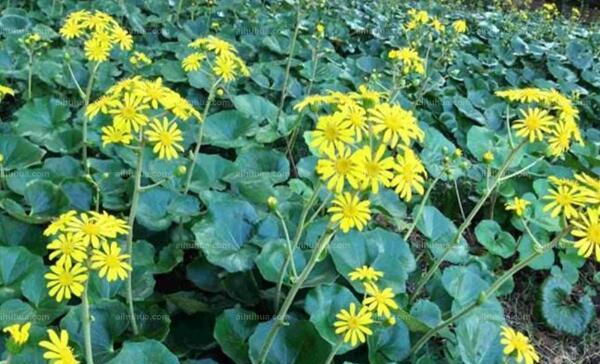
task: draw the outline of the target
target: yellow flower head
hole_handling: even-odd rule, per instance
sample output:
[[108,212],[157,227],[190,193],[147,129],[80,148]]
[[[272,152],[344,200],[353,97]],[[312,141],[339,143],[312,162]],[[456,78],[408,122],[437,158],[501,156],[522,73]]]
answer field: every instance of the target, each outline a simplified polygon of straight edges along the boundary
[[215,62],[213,69],[214,74],[218,77],[220,77],[226,82],[230,82],[236,79],[236,72],[237,66],[233,58],[226,54],[216,57]]
[[206,59],[206,55],[202,53],[196,52],[191,54],[190,54],[183,59],[182,64],[183,69],[187,72],[198,71],[201,67],[202,62]]
[[541,141],[544,139],[544,135],[548,134],[553,121],[553,117],[549,115],[547,111],[536,108],[521,111],[523,118],[516,121],[513,126],[516,131],[516,135],[521,137],[528,138],[529,142]]
[[345,233],[354,227],[361,232],[370,219],[370,200],[361,201],[359,197],[348,192],[344,193],[339,195],[333,200],[333,206],[328,209],[328,212],[332,213],[331,222],[340,222],[340,227]]
[[576,180],[580,183],[580,189],[584,199],[585,203],[593,205],[600,205],[600,178],[595,178],[588,175],[584,173],[580,173],[575,175]]
[[467,30],[467,24],[465,20],[456,20],[452,25],[453,28],[456,33],[465,33]]
[[363,265],[362,267],[358,267],[353,271],[349,273],[349,277],[351,281],[359,280],[363,281],[363,280],[375,282],[380,278],[384,276],[384,273],[376,270],[370,266]]
[[332,115],[324,115],[319,117],[315,130],[311,134],[312,137],[311,146],[323,153],[332,153],[336,150],[342,150],[346,144],[352,143],[353,139],[353,132],[350,121],[346,119],[346,114],[339,112]]
[[403,149],[403,154],[398,154],[397,158],[397,162],[394,166],[394,168],[397,173],[391,182],[391,186],[395,186],[395,190],[405,201],[410,202],[412,198],[412,192],[414,191],[420,195],[423,195],[424,191],[423,184],[427,176],[426,169],[412,149],[405,147]]
[[149,105],[143,102],[143,98],[132,93],[125,93],[123,100],[118,100],[114,107],[108,111],[113,115],[113,121],[115,126],[123,130],[130,130],[132,129],[137,132],[139,128],[145,125],[148,121],[148,117],[144,111],[148,109]]
[[107,126],[102,128],[102,137],[103,146],[114,143],[115,144],[123,144],[127,145],[131,143],[132,137],[130,130],[120,128],[115,126]]
[[361,177],[361,172],[357,163],[357,158],[355,154],[352,154],[349,148],[344,147],[337,152],[326,151],[327,158],[321,159],[317,162],[316,171],[320,176],[322,180],[328,181],[327,186],[328,189],[337,193],[340,193],[344,188],[346,181],[354,188],[358,188]]
[[398,309],[398,305],[394,300],[395,294],[391,288],[387,288],[380,290],[373,282],[364,282],[364,286],[366,294],[367,295],[363,301],[363,305],[371,311],[376,311],[378,315],[387,318],[391,317],[391,310]]
[[96,62],[103,62],[108,60],[109,55],[111,47],[110,43],[105,42],[98,38],[91,38],[85,42],[84,49],[86,58],[91,61]]
[[145,53],[137,51],[134,51],[132,56],[129,59],[130,63],[134,65],[147,65],[152,64],[152,59],[145,54]]
[[109,246],[108,242],[103,242],[101,250],[99,249],[94,249],[91,259],[91,268],[94,269],[99,270],[99,277],[103,279],[106,275],[106,278],[109,283],[118,279],[123,280],[127,278],[129,273],[132,269],[131,265],[126,261],[131,257],[127,254],[121,254],[121,249],[116,242],[112,242]]
[[580,239],[574,243],[574,247],[578,249],[578,254],[586,258],[594,255],[597,262],[600,262],[600,208],[587,208],[585,212],[580,213],[576,218],[571,221],[574,227],[574,229],[571,234]]
[[382,103],[369,110],[373,126],[373,131],[379,135],[382,135],[381,140],[392,148],[394,148],[401,142],[406,146],[410,145],[412,141],[423,141],[424,137],[424,133],[419,126],[416,119],[411,111],[407,111],[398,105],[391,105],[387,103]]
[[21,346],[28,342],[30,329],[32,324],[29,322],[22,325],[18,324],[14,324],[4,328],[2,331],[5,333],[9,333],[12,340],[17,346]]
[[69,345],[69,336],[66,330],[60,330],[60,337],[54,330],[48,329],[47,333],[50,341],[45,340],[40,342],[38,345],[46,350],[43,357],[51,363],[49,364],[79,364],[79,361],[77,361],[72,349]]
[[62,214],[51,223],[44,231],[44,236],[50,236],[55,234],[60,231],[63,231],[68,225],[68,224],[74,220],[77,213],[74,209],[69,211]]
[[394,158],[390,156],[384,157],[386,150],[386,145],[382,144],[374,151],[367,145],[355,153],[355,159],[359,169],[362,173],[361,180],[361,189],[365,190],[369,188],[376,195],[379,191],[379,186],[388,187],[394,175],[392,171],[395,165]]
[[354,347],[359,341],[363,344],[366,340],[366,336],[369,336],[373,334],[372,330],[368,327],[373,323],[372,314],[367,308],[362,307],[359,312],[356,312],[356,304],[351,302],[349,310],[342,309],[336,316],[337,320],[334,324],[336,334],[344,334],[343,341],[350,344]]
[[578,186],[560,185],[553,189],[550,189],[548,195],[543,198],[547,200],[551,201],[543,207],[543,212],[551,211],[551,215],[553,218],[558,216],[562,212],[566,218],[577,217],[577,207],[584,205],[585,197],[581,192]]
[[521,333],[509,327],[503,326],[502,329],[500,342],[504,346],[503,355],[513,355],[515,358],[517,363],[530,364],[537,363],[540,359],[534,347],[529,343],[529,339]]
[[425,74],[425,66],[424,61],[419,55],[417,51],[408,47],[398,49],[396,50],[392,50],[388,53],[388,57],[393,60],[396,60],[402,62],[402,69],[405,74],[407,74],[412,71],[421,74]]
[[522,217],[523,216],[526,209],[531,203],[530,201],[517,197],[516,196],[513,200],[505,204],[505,209],[508,211],[514,211],[515,213],[518,217]]
[[87,269],[79,263],[72,266],[68,264],[58,265],[54,265],[50,267],[50,272],[46,273],[45,277],[48,281],[47,286],[50,296],[55,298],[57,302],[61,302],[64,299],[70,300],[72,296],[81,297],[84,290],[84,285],[88,278]]
[[145,135],[150,143],[154,144],[153,150],[155,154],[157,154],[160,159],[172,160],[178,157],[178,152],[183,152],[184,148],[181,144],[183,137],[181,132],[175,122],[169,123],[168,118],[163,118],[162,122],[158,119],[154,118],[149,126],[150,130],[146,131]]
[[71,266],[73,262],[82,263],[87,257],[87,245],[78,237],[71,233],[64,234],[60,234],[57,238],[47,245],[48,250],[52,251],[49,256],[50,261],[58,257],[56,264],[59,265],[67,265]]

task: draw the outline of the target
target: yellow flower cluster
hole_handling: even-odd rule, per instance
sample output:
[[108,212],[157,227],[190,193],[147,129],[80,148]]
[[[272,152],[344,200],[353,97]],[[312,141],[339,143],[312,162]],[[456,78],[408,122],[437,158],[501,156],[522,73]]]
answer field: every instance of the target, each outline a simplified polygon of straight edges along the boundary
[[[173,159],[178,157],[178,153],[184,150],[181,144],[183,137],[175,119],[185,121],[193,117],[202,122],[202,115],[185,99],[176,92],[163,85],[161,77],[153,81],[136,77],[123,80],[111,87],[105,94],[87,107],[86,116],[91,119],[100,113],[112,116],[112,124],[102,128],[102,136],[103,146],[111,143],[130,144],[134,137],[147,140],[153,145],[153,149],[160,159]],[[170,118],[165,117],[168,113],[172,114]]]
[[560,13],[555,3],[546,3],[541,7],[541,11],[543,15],[546,20],[551,20],[557,17]]
[[324,95],[311,95],[294,107],[297,111],[327,103],[333,108],[332,113],[319,116],[314,130],[310,132],[310,145],[320,158],[316,167],[316,171],[329,189],[337,195],[328,211],[332,214],[332,222],[339,223],[342,231],[346,232],[353,228],[362,230],[370,219],[370,203],[368,199],[362,200],[361,195],[370,192],[376,195],[381,187],[392,187],[405,201],[411,201],[413,193],[424,194],[423,184],[427,175],[425,168],[411,147],[414,141],[423,142],[424,135],[413,113],[397,105],[384,102],[384,95],[362,86],[358,92],[343,93],[334,92]]
[[423,59],[421,58],[416,50],[409,47],[405,47],[403,48],[390,50],[388,54],[388,58],[394,61],[401,62],[402,70],[405,75],[411,72],[414,72],[418,74],[425,74],[425,64]]
[[80,364],[73,351],[72,347],[69,346],[69,333],[65,330],[61,330],[59,334],[53,330],[49,329],[47,332],[49,341],[45,340],[40,342],[38,345],[46,350],[43,356],[44,359],[49,361],[50,364]]
[[409,20],[404,26],[406,30],[413,30],[419,27],[428,23],[429,19],[429,14],[424,10],[419,10],[412,8],[408,10]]
[[457,20],[452,24],[452,28],[453,28],[455,32],[460,34],[466,32],[468,28],[465,20]]
[[182,67],[186,72],[197,71],[201,69],[204,62],[208,63],[214,75],[227,83],[234,80],[242,75],[247,77],[250,75],[250,71],[243,60],[238,56],[236,48],[230,43],[214,36],[207,37],[199,38],[187,45],[195,51],[184,58],[182,62]]
[[513,126],[517,135],[528,139],[532,142],[546,140],[550,154],[554,156],[560,156],[570,149],[572,141],[583,143],[577,121],[579,112],[569,99],[556,90],[545,90],[534,88],[525,88],[495,92],[496,95],[510,101],[531,104],[536,104],[541,107],[530,107],[521,111],[522,118],[516,121]]
[[134,51],[132,56],[129,59],[130,63],[134,65],[139,66],[148,65],[152,63],[152,59],[148,57],[145,53],[137,51]]
[[88,278],[88,267],[98,271],[100,278],[105,278],[110,282],[127,277],[132,268],[126,261],[130,256],[126,254],[121,254],[121,249],[115,240],[120,236],[128,233],[128,227],[125,221],[107,213],[89,212],[78,213],[72,210],[62,214],[45,229],[44,236],[50,236],[53,240],[46,246],[50,252],[49,259],[55,263],[45,277],[48,281],[47,286],[50,296],[55,298],[59,303],[64,299],[70,300],[72,296],[80,297],[84,290],[85,284]]
[[500,343],[504,346],[503,353],[506,356],[513,356],[516,360],[517,363],[533,364],[539,362],[540,358],[533,345],[529,343],[529,339],[523,334],[509,327],[502,326],[501,337]]
[[505,209],[508,211],[514,211],[515,215],[519,217],[523,216],[527,208],[531,203],[530,201],[517,197],[505,204]]
[[578,249],[578,255],[588,258],[593,255],[598,263],[600,260],[600,178],[590,176],[584,173],[575,174],[575,179],[563,179],[555,177],[550,177],[549,179],[553,186],[544,198],[548,203],[543,210],[551,212],[552,217],[558,217],[561,213],[574,228],[571,234],[578,239],[573,246]]
[[12,343],[18,347],[22,346],[28,342],[29,338],[29,334],[31,326],[31,321],[22,325],[18,324],[14,324],[4,328],[1,330],[5,333],[9,333]]
[[395,301],[395,294],[391,288],[380,289],[376,283],[383,276],[383,272],[376,271],[374,268],[367,266],[361,266],[349,274],[351,281],[358,280],[362,281],[365,289],[365,296],[363,300],[361,309],[357,313],[355,303],[350,304],[349,310],[342,309],[336,316],[337,320],[334,324],[336,334],[342,334],[344,342],[349,343],[354,347],[358,342],[365,343],[366,336],[373,335],[369,326],[374,323],[373,316],[376,313],[378,317],[383,318],[392,326],[396,323],[395,318],[391,312],[399,307]]
[[131,50],[133,47],[133,37],[123,28],[108,14],[97,10],[93,12],[86,10],[80,10],[69,14],[64,24],[59,31],[62,37],[68,40],[84,37],[84,49],[86,58],[90,61],[95,62],[103,62],[107,60],[112,49],[116,46],[123,50]]

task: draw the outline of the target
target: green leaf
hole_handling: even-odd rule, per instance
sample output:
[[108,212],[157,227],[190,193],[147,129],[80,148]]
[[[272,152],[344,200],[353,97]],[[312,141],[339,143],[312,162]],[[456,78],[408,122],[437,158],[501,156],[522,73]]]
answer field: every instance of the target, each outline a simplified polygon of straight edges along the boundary
[[501,362],[503,356],[502,352],[503,348],[500,342],[500,328],[499,324],[475,315],[471,315],[458,324],[456,330],[456,336],[458,343],[458,350],[463,363],[468,364],[480,364],[497,363]]
[[232,162],[216,154],[199,154],[194,169],[190,186],[190,190],[197,193],[209,189],[222,190],[227,186],[222,182],[225,176],[235,171],[235,168]]
[[542,286],[541,303],[540,301],[542,315],[545,321],[551,328],[564,333],[576,336],[582,335],[586,330],[595,315],[595,309],[591,298],[587,295],[577,298],[573,296],[571,284],[561,277],[551,277],[546,279]]
[[[421,217],[416,224],[417,229],[428,239],[428,247],[436,257],[440,257],[457,234],[458,230],[452,221],[445,216],[436,208],[432,206],[425,206]],[[446,260],[453,263],[459,263],[464,262],[468,255],[468,247],[465,239],[461,236],[458,242],[451,249]]]
[[59,215],[60,212],[66,209],[69,204],[69,199],[59,187],[48,181],[40,180],[36,180],[27,184],[24,193],[25,200],[31,207],[29,214],[34,216],[49,217],[53,217]]
[[479,124],[486,125],[486,120],[482,113],[476,109],[468,99],[460,96],[454,96],[453,103],[461,113],[470,119],[477,121]]
[[581,70],[587,69],[593,64],[593,60],[594,56],[588,47],[575,40],[569,42],[566,48],[566,53],[569,60],[574,66]]
[[138,209],[136,217],[136,221],[148,229],[155,231],[161,231],[166,229],[171,225],[172,219],[171,215],[168,213],[168,209],[171,203],[176,197],[176,193],[165,188],[160,187],[156,187],[149,190],[140,192],[140,195]]
[[272,122],[274,122],[277,114],[277,107],[268,100],[260,96],[252,94],[236,95],[232,100],[235,108],[245,116],[259,122],[265,120]]
[[123,347],[117,356],[108,362],[107,364],[129,364],[133,363],[140,364],[179,364],[178,358],[172,353],[160,342],[153,340],[147,340],[140,342],[134,342],[128,341],[124,343]]
[[0,247],[0,283],[6,286],[11,285],[23,278],[35,268],[43,265],[41,257],[33,255],[26,248],[14,246],[12,247]]
[[0,137],[0,153],[4,158],[3,164],[2,164],[5,171],[11,171],[15,169],[19,169],[18,175],[27,174],[29,171],[23,169],[40,162],[45,153],[45,152],[34,144],[19,136],[2,134]]
[[73,128],[66,122],[71,114],[65,103],[59,100],[46,97],[44,98],[37,98],[25,105],[15,113],[17,120],[15,127],[21,136],[26,136],[30,137],[38,144],[43,144],[48,148],[56,152],[62,152],[60,145],[65,143],[58,142],[66,136],[60,134]]
[[507,258],[513,255],[516,249],[516,242],[512,235],[504,231],[496,221],[492,220],[482,220],[475,229],[475,234],[479,242],[488,249],[488,251],[503,258]]
[[478,298],[479,294],[488,288],[489,284],[481,277],[480,273],[475,266],[471,265],[469,266],[452,266],[445,269],[442,275],[442,282],[444,287],[449,294],[462,305],[464,305],[473,301]]
[[399,362],[405,359],[409,356],[411,345],[408,327],[402,321],[398,321],[395,325],[388,327],[379,327],[375,329],[373,335],[369,336],[367,340],[369,349],[369,363],[374,364],[386,364],[392,362]]
[[434,303],[428,300],[421,299],[416,302],[411,308],[410,314],[415,318],[419,320],[424,323],[431,328],[435,327],[437,325],[441,322],[442,314],[440,308]]
[[214,330],[214,335],[215,339],[219,344],[224,353],[232,359],[235,363],[242,364],[250,363],[248,356],[249,345],[247,341],[250,336],[259,322],[258,317],[254,312],[245,310],[240,308],[232,308],[225,311],[217,317]]
[[237,148],[245,146],[250,143],[249,137],[253,135],[257,129],[257,124],[254,119],[249,118],[240,112],[235,110],[227,110],[213,114],[206,118],[204,125],[204,131],[206,138],[206,144],[224,148]]

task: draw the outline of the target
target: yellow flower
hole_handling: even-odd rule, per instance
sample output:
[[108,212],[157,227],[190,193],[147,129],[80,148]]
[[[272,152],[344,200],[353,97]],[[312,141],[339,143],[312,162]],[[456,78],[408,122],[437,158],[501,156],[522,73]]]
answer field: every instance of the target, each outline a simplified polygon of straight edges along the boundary
[[9,333],[12,340],[16,345],[21,346],[27,342],[29,338],[29,332],[32,324],[29,322],[22,325],[18,324],[14,324],[3,329],[3,332]]
[[531,204],[531,202],[527,200],[521,198],[515,197],[513,200],[505,204],[505,209],[508,211],[514,211],[515,213],[518,217],[522,217],[527,207],[527,206]]
[[445,31],[445,27],[440,21],[438,18],[434,17],[431,21],[431,25],[438,33],[442,33]]
[[87,247],[91,244],[95,249],[101,245],[99,244],[107,239],[105,233],[107,232],[102,224],[100,224],[96,218],[85,213],[81,213],[78,218],[73,218],[68,222],[64,231],[74,233],[77,238],[82,240]]
[[69,336],[67,330],[61,330],[59,338],[58,334],[54,331],[50,329],[46,331],[50,341],[40,341],[39,346],[47,350],[43,355],[44,359],[48,360],[50,364],[79,364],[79,361],[77,361],[72,349],[69,345]]
[[318,38],[322,38],[324,37],[325,29],[325,25],[321,23],[318,23],[315,28],[316,35]]
[[183,141],[183,136],[176,123],[174,122],[170,124],[166,117],[161,121],[155,118],[149,126],[151,130],[146,131],[145,135],[150,143],[154,143],[153,151],[162,159],[170,160],[178,157],[178,151],[183,152],[183,146],[179,143]]
[[395,191],[399,194],[401,198],[408,202],[412,199],[412,190],[423,196],[424,190],[423,184],[427,175],[425,168],[414,152],[410,148],[404,147],[403,150],[403,155],[399,154],[397,156],[397,163],[394,167],[397,173],[391,182],[391,186],[395,186]]
[[132,129],[137,132],[141,126],[144,126],[148,121],[148,116],[144,114],[144,111],[148,109],[150,106],[144,103],[142,97],[134,95],[133,93],[126,93],[124,97],[123,101],[117,101],[116,106],[108,112],[114,116],[114,125],[120,129],[128,131]]
[[551,215],[553,218],[558,216],[562,211],[566,218],[577,217],[577,212],[576,208],[584,204],[584,197],[581,193],[578,187],[572,187],[565,185],[559,185],[554,189],[550,189],[548,195],[544,197],[545,200],[549,200],[550,202],[544,206],[543,211],[546,212],[551,210]]
[[372,313],[370,312],[363,306],[357,314],[355,303],[350,303],[349,311],[344,309],[343,309],[336,315],[337,321],[334,322],[335,332],[337,334],[344,334],[343,341],[354,346],[360,341],[363,344],[366,340],[366,336],[369,336],[373,334],[372,330],[368,326],[373,323],[372,317]]
[[112,242],[109,246],[108,242],[102,242],[102,250],[94,249],[91,258],[91,268],[94,269],[99,270],[99,277],[103,279],[106,275],[106,278],[109,283],[118,279],[123,280],[127,278],[129,273],[133,268],[126,261],[130,256],[127,254],[121,254],[121,249],[116,242]]
[[549,115],[547,111],[536,108],[524,110],[520,110],[524,118],[515,121],[513,127],[516,131],[516,135],[521,137],[528,138],[530,142],[535,142],[536,140],[543,141],[544,135],[550,132],[550,127],[553,121],[553,117]]
[[114,126],[107,126],[101,128],[102,132],[102,136],[103,146],[113,143],[118,144],[130,144],[132,137],[131,132],[127,130]]
[[83,21],[83,25],[90,30],[101,31],[105,30],[111,22],[115,21],[107,14],[103,12],[99,11],[95,11],[95,13],[88,16],[82,19]]
[[133,47],[133,39],[131,35],[124,29],[118,26],[117,26],[112,29],[112,37],[113,42],[117,43],[122,50],[131,50]]
[[201,63],[206,59],[206,55],[205,54],[196,52],[189,55],[183,59],[182,64],[183,69],[187,72],[198,71],[201,67]]
[[376,270],[372,267],[364,265],[362,267],[358,267],[353,271],[349,273],[349,277],[351,281],[359,280],[363,280],[376,282],[380,278],[384,276],[384,273]]
[[213,36],[207,36],[209,37],[199,38],[187,46],[194,48],[204,48],[218,55],[225,55],[234,54],[238,51],[228,42]]
[[311,142],[311,146],[323,153],[332,153],[336,150],[342,150],[345,144],[349,144],[353,142],[353,132],[350,128],[351,124],[345,117],[345,114],[341,113],[336,113],[332,115],[326,115],[320,116],[317,122],[315,130],[311,134],[312,138]]
[[322,180],[327,181],[327,188],[332,191],[339,193],[343,190],[346,180],[353,188],[357,189],[361,178],[361,173],[356,162],[356,156],[352,154],[349,148],[345,147],[338,151],[338,153],[327,151],[326,154],[328,158],[326,159],[321,159],[317,162],[316,171],[320,176]]
[[133,65],[137,65],[141,63],[148,65],[152,63],[152,59],[145,54],[145,53],[137,51],[134,51],[132,56],[131,56],[129,60]]
[[578,254],[587,258],[594,254],[596,261],[600,263],[600,208],[587,208],[585,212],[580,213],[578,218],[571,221],[574,227],[572,235],[580,239],[574,243],[574,247],[578,249]]
[[571,142],[572,132],[566,123],[559,121],[550,132],[548,139],[548,146],[551,155],[555,156],[559,156],[563,154],[569,150]]
[[397,50],[393,50],[389,52],[388,57],[393,60],[398,60],[402,62],[403,68],[403,72],[406,74],[412,71],[421,74],[425,74],[425,67],[424,60],[420,58],[420,57],[417,51],[409,47],[405,47]]
[[383,103],[370,110],[372,121],[374,122],[373,129],[375,133],[383,133],[382,141],[394,149],[400,141],[405,145],[410,145],[412,140],[422,141],[425,135],[418,125],[417,121],[412,112],[405,110],[401,106]]
[[368,145],[355,153],[355,159],[359,169],[363,173],[361,187],[363,190],[370,187],[373,193],[377,194],[379,190],[379,186],[381,183],[384,187],[388,187],[393,176],[394,161],[393,157],[383,157],[387,147],[382,143],[374,154],[372,150]]
[[221,78],[226,82],[230,82],[236,79],[236,64],[231,56],[225,55],[220,55],[215,60],[215,64],[212,69],[215,75]]
[[96,62],[103,62],[107,60],[109,56],[111,45],[110,47],[110,43],[107,43],[97,38],[91,38],[85,42],[84,49],[86,58],[91,61]]
[[111,238],[115,238],[120,235],[128,234],[128,226],[127,221],[116,217],[104,211],[102,213],[94,211],[89,212],[97,222],[102,228],[102,233],[104,237]]
[[71,233],[61,234],[57,238],[47,245],[47,249],[52,251],[49,256],[49,260],[53,260],[57,257],[59,257],[56,263],[58,265],[65,265],[71,266],[74,261],[80,263],[84,261],[87,257],[87,247],[84,242]]
[[494,152],[488,151],[484,153],[483,157],[483,161],[485,164],[489,164],[493,162],[495,158],[495,157],[493,153]]
[[62,37],[68,40],[71,39],[77,38],[83,35],[85,27],[80,23],[76,21],[71,20],[67,20],[64,24],[59,31]]
[[8,94],[9,95],[13,96],[15,95],[15,91],[12,88],[5,86],[0,85],[0,98],[3,97]]
[[581,183],[580,188],[585,202],[589,204],[596,205],[600,205],[600,178],[594,178],[584,173],[580,173],[575,175],[576,180]]
[[453,28],[456,33],[465,33],[467,30],[467,24],[465,20],[456,20],[452,25]]
[[89,105],[86,109],[85,114],[88,119],[92,119],[99,113],[107,114],[109,112],[109,108],[117,106],[119,102],[112,97],[104,95],[94,102]]
[[80,297],[84,290],[84,285],[88,278],[87,269],[79,263],[72,266],[68,264],[50,266],[50,272],[46,273],[45,277],[48,281],[47,286],[50,296],[55,298],[57,302],[61,302],[64,299],[70,300],[72,296]]
[[60,231],[64,231],[64,230],[73,219],[74,219],[77,212],[73,210],[68,211],[62,214],[57,218],[45,229],[43,234],[46,236],[50,236],[55,234]]
[[501,336],[502,336],[501,343],[504,347],[503,351],[504,355],[515,355],[517,363],[533,364],[539,362],[540,358],[535,349],[529,342],[528,338],[520,332],[516,331],[509,327],[503,326]]
[[376,309],[378,315],[388,318],[391,317],[391,310],[398,309],[398,305],[394,300],[395,294],[391,288],[385,288],[384,290],[380,290],[374,283],[368,282],[364,282],[365,291],[367,296],[363,301],[363,305],[371,311],[375,311]]
[[332,213],[331,222],[340,222],[340,226],[343,232],[347,232],[352,228],[362,231],[371,217],[370,204],[370,200],[360,201],[358,196],[346,192],[339,195],[333,200],[333,206],[328,209],[328,212]]
[[154,81],[145,81],[140,84],[138,88],[133,91],[136,96],[140,96],[143,98],[143,102],[149,104],[153,109],[157,109],[159,105],[167,95],[167,90],[162,84],[162,78],[158,78]]
[[[332,116],[320,116],[319,121],[324,118],[325,119],[329,119],[330,122],[337,121],[339,115],[344,119],[338,124],[345,125],[347,124],[352,132],[353,136],[357,142],[361,142],[364,136],[368,135],[368,127],[366,112],[364,108],[356,104],[346,104],[340,107],[340,112],[336,113]],[[353,139],[349,139],[346,143],[350,143]],[[319,128],[319,122],[316,127]]]

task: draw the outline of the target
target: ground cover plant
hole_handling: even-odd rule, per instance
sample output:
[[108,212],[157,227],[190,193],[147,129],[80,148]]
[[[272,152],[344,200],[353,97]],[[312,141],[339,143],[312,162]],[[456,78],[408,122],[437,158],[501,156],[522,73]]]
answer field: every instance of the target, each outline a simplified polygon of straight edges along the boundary
[[248,363],[259,364],[378,363],[596,363],[600,361],[599,288],[600,237],[600,34],[593,3],[417,1],[288,1],[100,0],[91,2],[64,0],[5,0],[0,5],[0,357],[4,364]]

